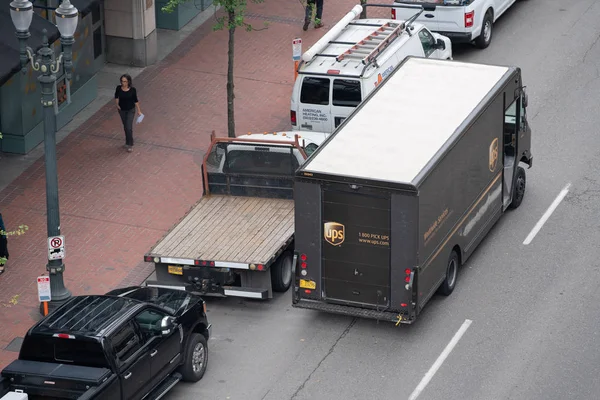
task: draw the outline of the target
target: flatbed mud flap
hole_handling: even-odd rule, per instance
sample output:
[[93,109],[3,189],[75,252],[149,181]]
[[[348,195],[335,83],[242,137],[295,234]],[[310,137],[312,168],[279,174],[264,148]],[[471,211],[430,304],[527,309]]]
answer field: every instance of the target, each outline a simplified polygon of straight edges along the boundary
[[298,308],[309,309],[343,315],[370,319],[374,319],[380,321],[393,322],[397,326],[401,324],[412,324],[414,320],[395,312],[374,310],[348,306],[328,303],[301,299],[297,299],[291,306]]

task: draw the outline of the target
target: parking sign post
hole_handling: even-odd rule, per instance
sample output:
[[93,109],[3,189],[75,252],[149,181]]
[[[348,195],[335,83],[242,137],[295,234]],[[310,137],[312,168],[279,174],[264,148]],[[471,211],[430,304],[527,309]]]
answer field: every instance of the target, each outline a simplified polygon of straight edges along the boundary
[[44,316],[48,315],[49,310],[48,306],[48,302],[51,301],[51,297],[50,276],[38,276],[37,279],[38,298],[40,302],[43,306],[43,314]]
[[298,73],[299,60],[300,62],[302,51],[302,39],[300,38],[295,38],[292,42],[293,57],[294,63],[294,81],[297,77]]

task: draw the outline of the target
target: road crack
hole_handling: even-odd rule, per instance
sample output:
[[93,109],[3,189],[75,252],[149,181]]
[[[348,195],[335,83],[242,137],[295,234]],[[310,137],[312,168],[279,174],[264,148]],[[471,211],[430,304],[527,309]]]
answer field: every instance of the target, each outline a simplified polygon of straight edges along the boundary
[[357,321],[356,316],[350,323],[347,327],[333,344],[329,350],[310,373],[304,381],[298,388],[294,393],[290,399],[291,400],[295,399],[297,396],[304,388],[307,383],[311,378],[315,372],[319,369],[322,364],[333,352],[335,348],[342,339],[346,336]]

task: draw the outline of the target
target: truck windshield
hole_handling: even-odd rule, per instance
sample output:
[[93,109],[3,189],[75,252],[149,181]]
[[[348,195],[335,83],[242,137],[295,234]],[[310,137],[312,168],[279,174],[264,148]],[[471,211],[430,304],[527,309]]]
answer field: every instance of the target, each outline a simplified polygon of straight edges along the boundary
[[110,368],[100,343],[92,341],[72,339],[65,339],[39,335],[39,336],[26,336],[21,348],[19,359],[26,360],[44,362],[69,364],[81,366],[104,368]]

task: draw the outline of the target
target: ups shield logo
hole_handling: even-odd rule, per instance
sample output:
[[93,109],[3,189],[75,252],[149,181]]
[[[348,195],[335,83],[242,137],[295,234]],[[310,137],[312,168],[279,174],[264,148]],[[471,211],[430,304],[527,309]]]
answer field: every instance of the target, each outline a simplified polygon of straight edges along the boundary
[[325,241],[334,246],[339,246],[344,242],[345,236],[345,229],[344,225],[336,222],[326,222],[324,225],[324,237]]
[[491,143],[489,149],[489,169],[492,173],[493,172],[495,171],[498,163],[498,138],[495,138]]

